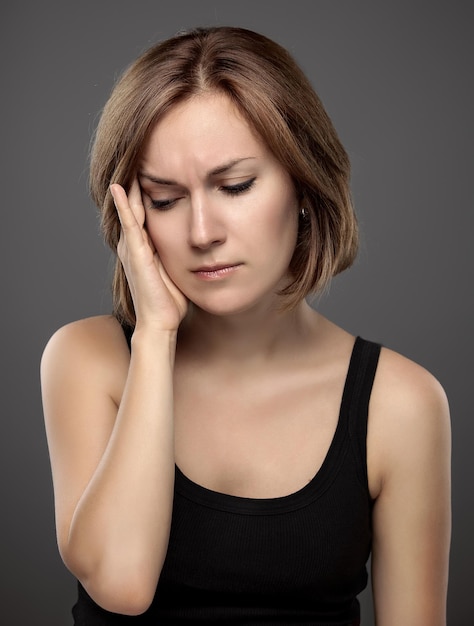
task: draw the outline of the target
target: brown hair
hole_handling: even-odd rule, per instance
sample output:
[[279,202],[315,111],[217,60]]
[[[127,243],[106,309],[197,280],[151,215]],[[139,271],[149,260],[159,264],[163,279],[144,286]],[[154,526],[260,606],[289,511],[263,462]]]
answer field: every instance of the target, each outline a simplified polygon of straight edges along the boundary
[[[110,183],[119,183],[128,190],[136,174],[142,148],[155,123],[175,104],[201,92],[216,91],[226,94],[292,177],[299,200],[307,216],[300,219],[298,240],[290,266],[292,281],[282,292],[284,306],[290,308],[310,293],[323,290],[333,276],[350,266],[357,253],[358,231],[349,188],[350,168],[348,157],[322,104],[305,75],[285,49],[264,36],[242,28],[212,26],[181,33],[152,47],[133,63],[117,83],[102,113],[92,146],[90,176],[91,195],[101,212],[101,224],[106,242],[115,252],[120,234],[120,225],[109,190]],[[121,263],[117,258],[113,283],[114,313],[119,320],[134,327],[135,317],[132,299]]]

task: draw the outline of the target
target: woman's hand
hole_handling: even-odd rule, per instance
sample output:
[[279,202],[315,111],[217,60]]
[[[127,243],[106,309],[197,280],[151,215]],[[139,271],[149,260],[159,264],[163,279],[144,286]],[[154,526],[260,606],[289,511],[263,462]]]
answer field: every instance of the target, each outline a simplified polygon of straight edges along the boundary
[[117,249],[117,253],[124,268],[135,309],[137,327],[150,327],[156,330],[176,330],[187,312],[187,300],[171,280],[165,270],[145,228],[145,211],[142,201],[139,182],[135,179],[131,187],[128,197],[124,189],[119,184],[112,184],[110,188],[121,224],[121,234]]

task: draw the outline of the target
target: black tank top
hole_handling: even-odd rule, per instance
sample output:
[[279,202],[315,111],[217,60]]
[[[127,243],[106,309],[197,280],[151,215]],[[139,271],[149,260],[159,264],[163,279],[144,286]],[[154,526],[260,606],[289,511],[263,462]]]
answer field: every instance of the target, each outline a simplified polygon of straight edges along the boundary
[[285,497],[266,499],[252,499],[217,493],[192,482],[176,467],[174,506],[168,551],[152,605],[144,614],[137,616],[122,616],[102,610],[88,595],[80,583],[78,601],[73,609],[76,626],[115,626],[132,623],[143,625],[208,624],[292,624],[305,624],[315,626],[346,626],[359,624],[360,610],[357,596],[367,585],[366,563],[371,549],[371,518],[372,504],[368,488],[366,445],[368,405],[381,346],[357,337],[355,342],[345,383],[337,428],[323,464],[312,480],[299,491]]

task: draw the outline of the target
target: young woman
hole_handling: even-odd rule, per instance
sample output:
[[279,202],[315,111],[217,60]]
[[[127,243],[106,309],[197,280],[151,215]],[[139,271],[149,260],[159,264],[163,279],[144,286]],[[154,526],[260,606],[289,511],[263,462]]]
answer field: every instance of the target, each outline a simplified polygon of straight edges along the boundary
[[59,330],[48,343],[42,361],[44,408],[54,483],[58,542],[64,563],[79,580],[79,599],[73,610],[77,625],[214,623],[344,625],[360,623],[358,595],[367,584],[366,563],[371,553],[377,626],[440,626],[444,625],[450,524],[449,485],[449,423],[447,403],[439,383],[424,369],[392,351],[352,336],[308,306],[304,297],[325,287],[332,276],[350,266],[357,251],[357,226],[350,198],[348,158],[328,117],[307,79],[284,49],[261,35],[238,28],[209,28],[181,34],[150,49],[121,77],[103,112],[92,151],[91,190],[102,214],[103,233],[118,258],[114,282],[115,315],[81,320]]

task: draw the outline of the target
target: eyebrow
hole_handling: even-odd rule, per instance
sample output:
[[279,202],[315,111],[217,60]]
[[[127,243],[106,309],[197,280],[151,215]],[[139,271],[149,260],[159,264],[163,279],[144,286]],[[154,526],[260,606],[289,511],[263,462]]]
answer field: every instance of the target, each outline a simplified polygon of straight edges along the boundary
[[[207,174],[208,178],[219,175],[228,171],[238,164],[244,161],[257,158],[255,157],[244,157],[240,158],[234,159],[211,170]],[[139,177],[144,178],[154,183],[162,185],[180,185],[176,181],[160,178],[143,171],[139,171],[138,174]]]

